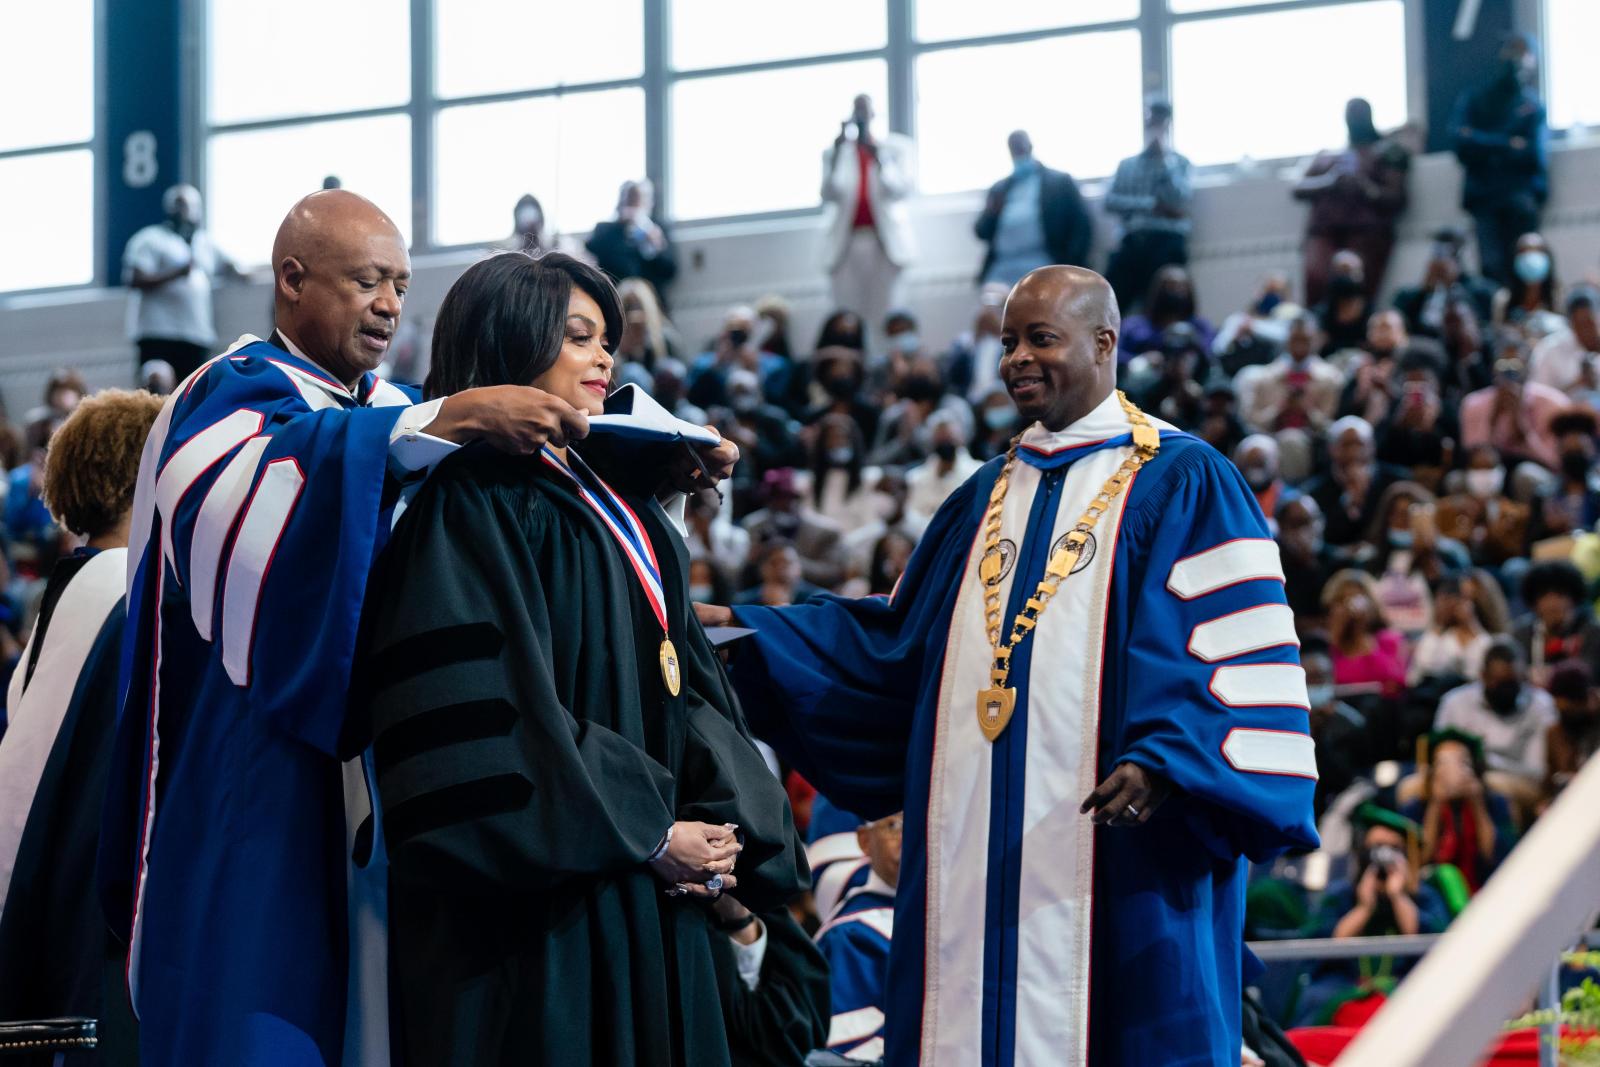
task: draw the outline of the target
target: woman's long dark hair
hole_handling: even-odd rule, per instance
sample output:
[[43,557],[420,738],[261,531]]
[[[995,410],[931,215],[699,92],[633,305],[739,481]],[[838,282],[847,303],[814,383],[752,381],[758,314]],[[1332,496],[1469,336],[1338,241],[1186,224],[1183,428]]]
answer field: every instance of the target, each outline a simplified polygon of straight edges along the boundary
[[827,461],[826,430],[835,424],[847,427],[853,453],[852,463],[843,468],[847,474],[847,495],[852,497],[862,488],[865,442],[860,426],[849,416],[841,414],[831,414],[820,420],[812,449],[812,471],[813,477],[812,492],[814,505],[820,507],[823,501],[825,476],[832,468]]
[[620,301],[614,286],[602,272],[564,253],[550,252],[538,256],[506,251],[483,260],[468,268],[454,283],[439,308],[434,328],[431,368],[424,385],[424,395],[431,399],[482,386],[530,384],[555,363],[565,338],[569,299],[574,285],[592,297],[603,312],[607,351],[613,351],[621,336],[623,322]]

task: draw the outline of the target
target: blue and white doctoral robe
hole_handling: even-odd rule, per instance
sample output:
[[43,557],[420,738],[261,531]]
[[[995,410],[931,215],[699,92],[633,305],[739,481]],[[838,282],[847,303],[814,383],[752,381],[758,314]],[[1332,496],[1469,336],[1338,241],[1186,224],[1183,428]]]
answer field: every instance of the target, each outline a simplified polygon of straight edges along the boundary
[[836,913],[817,931],[816,944],[829,964],[831,1012],[827,1049],[856,1060],[876,1061],[884,1055],[883,1029],[886,1016],[887,974],[893,935],[895,890],[874,873],[864,883],[850,890],[839,904]]
[[[1011,660],[1017,707],[1008,729],[991,744],[976,722],[976,693],[988,687],[991,662],[978,572],[983,514],[1002,461],[991,461],[951,496],[932,521],[891,598],[735,609],[740,623],[758,631],[734,660],[734,674],[754,729],[834,801],[872,819],[904,808],[905,828],[889,986],[887,1061],[895,1067],[1005,1067],[1012,1064],[1210,1065],[1239,1057],[1245,862],[1317,844],[1311,811],[1315,769],[1304,680],[1278,553],[1252,495],[1233,465],[1204,443],[1163,425],[1161,450],[1095,527],[1092,545]],[[1049,555],[1132,448],[1129,424],[1114,396],[1065,431],[1027,430],[1004,505],[1002,603],[1007,628],[1042,578]],[[1175,792],[1142,828],[1096,828],[1077,809],[1098,781],[1126,760],[1172,781]]]
[[871,874],[870,863],[860,847],[857,832],[863,821],[859,816],[840,808],[818,792],[813,799],[806,852],[812,876],[813,901],[816,912],[825,921],[830,919],[849,891],[864,884]]
[[[402,481],[455,447],[420,432],[437,406],[413,406],[414,395],[367,374],[353,394],[307,358],[248,336],[183,382],[160,413],[145,447],[135,496],[128,561],[128,608],[122,672],[124,687],[99,864],[106,915],[128,941],[127,985],[140,1022],[144,1064],[301,1065],[386,1061],[381,871],[352,872],[350,858],[381,855],[363,766],[339,761],[351,664],[370,567],[387,537]],[[366,1009],[345,1054],[347,979],[352,1004]],[[347,935],[358,942],[351,968]]]

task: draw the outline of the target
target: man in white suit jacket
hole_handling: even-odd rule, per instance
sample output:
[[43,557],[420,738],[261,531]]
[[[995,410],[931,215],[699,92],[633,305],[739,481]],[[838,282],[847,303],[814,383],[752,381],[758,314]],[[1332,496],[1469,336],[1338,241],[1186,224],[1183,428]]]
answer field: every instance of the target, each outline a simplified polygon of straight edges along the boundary
[[840,134],[824,154],[821,197],[830,210],[825,253],[835,307],[858,311],[875,337],[880,337],[885,314],[899,303],[897,288],[900,274],[914,255],[915,248],[906,203],[915,185],[915,152],[909,137],[891,133],[877,138],[870,129],[874,114],[871,98],[865,94],[855,97],[851,118],[842,123]]

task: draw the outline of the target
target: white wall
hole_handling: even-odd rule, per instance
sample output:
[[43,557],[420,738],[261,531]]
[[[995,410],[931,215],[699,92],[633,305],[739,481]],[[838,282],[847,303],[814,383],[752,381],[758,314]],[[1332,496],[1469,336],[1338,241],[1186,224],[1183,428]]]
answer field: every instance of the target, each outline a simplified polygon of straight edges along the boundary
[[[713,334],[726,307],[776,292],[793,303],[793,338],[799,350],[807,349],[828,309],[826,281],[820,270],[820,220],[809,217],[762,223],[678,228],[681,274],[672,297],[679,330],[691,343]],[[110,289],[0,299],[0,397],[14,419],[39,401],[44,381],[55,367],[73,365],[81,369],[93,387],[127,384],[133,374],[134,350],[124,336],[125,291]],[[1287,175],[1260,173],[1204,184],[1197,190],[1191,256],[1203,312],[1217,320],[1244,304],[1265,272],[1280,269],[1296,277],[1304,210],[1289,197]],[[981,247],[971,234],[980,194],[931,198],[915,206],[921,256],[905,278],[905,302],[923,318],[923,336],[939,346],[966,326],[972,315]],[[1559,150],[1552,158],[1552,200],[1545,213],[1544,231],[1552,243],[1561,276],[1569,281],[1600,270],[1600,147]],[[1418,159],[1411,182],[1411,203],[1389,271],[1390,287],[1420,276],[1430,233],[1441,224],[1465,221],[1458,208],[1459,178],[1453,158],[1440,154]],[[452,281],[476,255],[457,253],[420,257],[405,314],[428,335],[436,307]],[[266,333],[271,286],[264,280],[221,288],[215,301],[219,335],[225,343],[243,332]],[[1102,265],[1113,228],[1101,219],[1094,262]],[[1098,211],[1099,188],[1084,190]]]

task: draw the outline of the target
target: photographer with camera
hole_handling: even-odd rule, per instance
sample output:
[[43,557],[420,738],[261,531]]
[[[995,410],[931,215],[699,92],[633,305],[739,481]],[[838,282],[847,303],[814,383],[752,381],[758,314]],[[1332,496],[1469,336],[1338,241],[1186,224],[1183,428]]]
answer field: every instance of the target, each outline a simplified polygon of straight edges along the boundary
[[1449,864],[1458,870],[1469,893],[1475,894],[1515,843],[1516,835],[1510,806],[1506,798],[1485,784],[1485,759],[1483,742],[1475,736],[1456,729],[1443,729],[1430,736],[1430,756],[1423,797],[1406,805],[1405,812],[1421,824],[1421,860],[1426,866]]
[[[1435,888],[1418,880],[1414,859],[1421,830],[1416,822],[1391,809],[1369,801],[1360,805],[1353,815],[1355,845],[1349,879],[1331,884],[1323,895],[1320,907],[1305,935],[1309,937],[1356,938],[1400,934],[1439,933],[1449,924],[1449,909]],[[1416,961],[1411,959],[1374,956],[1323,962],[1317,966],[1301,1000],[1297,1025],[1322,1025],[1341,1020],[1353,1023],[1367,1014],[1354,1006],[1372,997],[1386,996]],[[1342,1013],[1347,1004],[1352,1007],[1352,1014]]]

